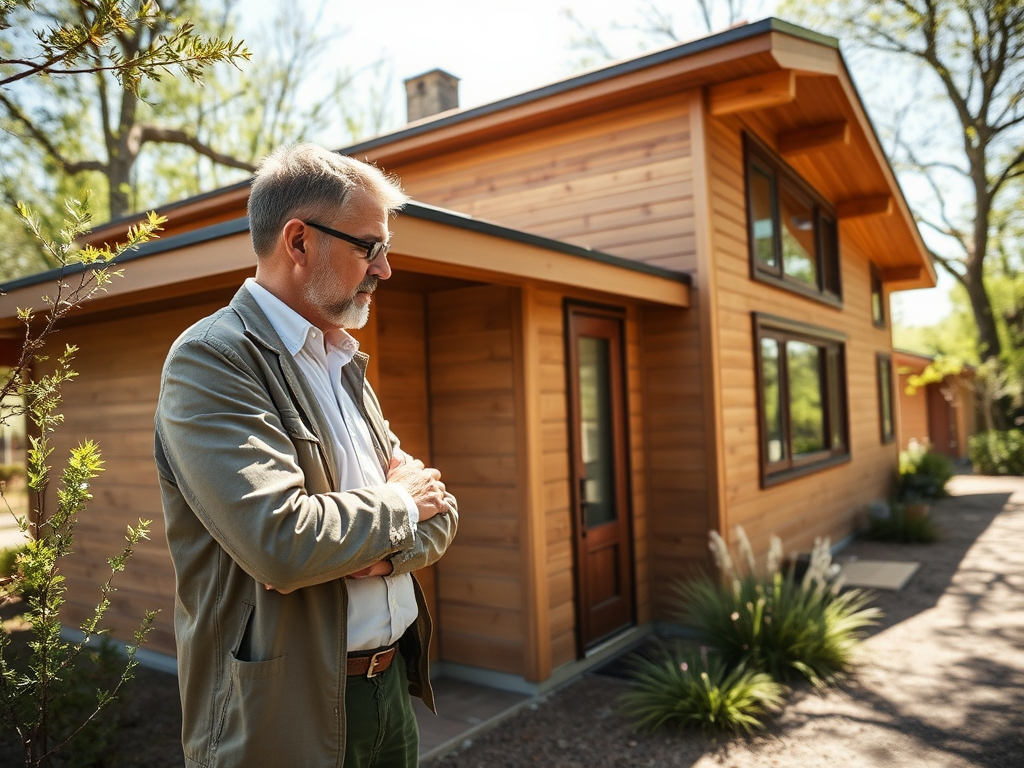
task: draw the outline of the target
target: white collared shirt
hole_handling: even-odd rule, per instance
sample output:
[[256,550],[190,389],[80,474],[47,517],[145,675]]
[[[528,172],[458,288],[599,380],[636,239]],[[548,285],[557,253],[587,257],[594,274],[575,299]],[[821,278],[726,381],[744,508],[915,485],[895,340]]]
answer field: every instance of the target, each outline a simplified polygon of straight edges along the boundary
[[[327,421],[334,447],[339,491],[382,485],[386,482],[386,476],[376,457],[369,429],[356,404],[342,383],[342,367],[351,361],[358,349],[358,342],[342,328],[323,333],[281,300],[250,278],[245,281],[245,286],[266,316],[307,380]],[[418,614],[411,576],[407,574],[346,580],[349,595],[348,616],[348,651],[368,650],[394,644],[415,620]],[[414,533],[419,517],[415,502],[403,488],[395,486],[406,502],[412,527]]]

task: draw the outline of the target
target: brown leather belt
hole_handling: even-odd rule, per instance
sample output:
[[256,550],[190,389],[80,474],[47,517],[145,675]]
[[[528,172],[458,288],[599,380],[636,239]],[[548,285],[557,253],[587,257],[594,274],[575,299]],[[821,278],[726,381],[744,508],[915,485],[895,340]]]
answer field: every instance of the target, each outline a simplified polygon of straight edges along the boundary
[[397,644],[383,650],[371,653],[362,652],[355,654],[349,654],[347,658],[347,676],[364,676],[368,678],[372,678],[388,669],[396,655]]

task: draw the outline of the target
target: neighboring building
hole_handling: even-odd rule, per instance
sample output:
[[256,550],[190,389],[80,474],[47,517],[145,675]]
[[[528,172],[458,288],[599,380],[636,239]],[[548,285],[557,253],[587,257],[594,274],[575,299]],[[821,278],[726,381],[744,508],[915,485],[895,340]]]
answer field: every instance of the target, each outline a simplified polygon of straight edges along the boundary
[[[413,453],[438,466],[461,504],[461,532],[445,559],[423,576],[433,601],[440,672],[533,691],[553,684],[670,617],[670,583],[709,565],[707,532],[743,526],[761,553],[777,533],[789,551],[810,549],[816,537],[848,537],[865,502],[888,495],[897,465],[888,306],[889,291],[935,285],[933,266],[834,40],[770,19],[627,61],[484,107],[441,114],[343,151],[399,174],[416,202],[393,223],[395,277],[379,291],[371,323],[359,335],[373,358],[370,376],[395,429]],[[69,574],[75,620],[85,609],[84,582],[95,579],[126,524],[141,516],[156,518],[154,534],[114,597],[113,619],[123,637],[144,607],[164,608],[151,646],[170,655],[173,573],[165,550],[151,444],[160,366],[170,343],[187,325],[225,302],[253,267],[245,217],[246,183],[169,206],[170,229],[129,263],[126,277],[76,315],[56,341],[79,343],[81,378],[67,389],[65,441],[83,435],[99,439],[109,463],[78,533],[79,551]],[[0,322],[16,336],[15,306],[32,305],[52,275],[6,285]],[[115,237],[123,221],[95,233],[101,240]]]
[[967,459],[967,440],[977,432],[977,394],[975,389],[973,368],[966,366],[960,374],[945,376],[942,381],[911,388],[909,381],[911,376],[920,375],[935,358],[902,350],[893,350],[892,361],[898,376],[898,432],[900,450],[906,450],[912,441],[931,448],[956,460]]

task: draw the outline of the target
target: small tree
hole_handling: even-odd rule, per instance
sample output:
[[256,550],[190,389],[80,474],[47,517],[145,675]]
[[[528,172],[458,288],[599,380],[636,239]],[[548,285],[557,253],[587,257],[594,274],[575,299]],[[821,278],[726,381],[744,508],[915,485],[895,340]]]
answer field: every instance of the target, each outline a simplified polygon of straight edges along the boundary
[[[42,353],[59,323],[109,284],[121,271],[111,268],[119,256],[154,237],[164,220],[151,212],[145,221],[129,229],[126,242],[109,248],[75,245],[91,226],[87,200],[66,202],[67,217],[57,240],[45,235],[36,215],[19,204],[21,219],[60,271],[53,296],[44,297],[46,311],[39,315],[27,308],[18,312],[25,329],[19,360],[0,385],[0,400],[11,393],[23,396],[23,408],[36,427],[27,455],[28,487],[34,503],[33,513],[18,520],[23,532],[33,535],[26,552],[18,557],[16,575],[0,594],[0,605],[23,596],[33,631],[26,662],[19,664],[13,657],[9,635],[0,631],[0,722],[14,730],[23,746],[27,766],[41,766],[74,739],[115,696],[134,671],[137,646],[145,639],[155,615],[147,611],[128,649],[128,661],[114,686],[96,691],[95,704],[76,724],[54,726],[54,702],[61,696],[89,640],[106,633],[100,624],[110,605],[113,577],[123,570],[136,545],[148,535],[149,520],[127,528],[123,551],[108,559],[109,575],[100,588],[100,599],[92,615],[79,626],[84,640],[73,643],[60,639],[60,613],[66,589],[60,561],[73,553],[75,524],[90,499],[89,484],[103,468],[97,444],[86,439],[72,450],[54,494],[47,494],[51,481],[51,436],[63,421],[60,409],[62,387],[77,376],[71,364],[76,348],[67,345],[50,372],[32,379],[32,365],[47,359]],[[137,94],[142,81],[176,73],[196,81],[211,64],[249,58],[241,44],[194,35],[190,22],[163,11],[147,0],[75,0],[69,3],[74,12],[36,30],[37,53],[19,57],[9,39],[0,38],[0,102],[10,111],[9,85],[30,77],[61,79],[79,75],[112,77],[125,91]],[[34,0],[0,0],[0,33],[8,31],[21,14],[37,11]],[[150,44],[140,48],[131,41],[144,31]],[[56,497],[54,510],[47,509],[47,499]],[[38,2],[44,13],[50,3]]]
[[0,632],[0,721],[18,735],[28,766],[44,766],[52,755],[71,742],[116,695],[136,667],[135,654],[152,625],[156,613],[147,611],[127,651],[128,660],[112,690],[97,690],[93,710],[68,728],[58,729],[50,719],[53,706],[75,678],[73,672],[90,640],[107,632],[99,625],[109,607],[113,576],[123,570],[137,543],[147,537],[150,521],[140,520],[136,527],[127,527],[125,548],[107,561],[111,572],[100,588],[101,597],[92,615],[79,626],[84,639],[73,643],[60,639],[60,614],[66,590],[60,566],[61,560],[73,553],[75,524],[90,499],[89,484],[103,469],[99,449],[93,441],[84,441],[71,451],[56,492],[56,507],[51,514],[47,507],[47,492],[51,482],[50,437],[64,420],[59,412],[62,386],[78,375],[70,365],[77,348],[67,345],[51,373],[29,379],[30,365],[47,360],[40,350],[57,323],[102,289],[120,272],[109,269],[115,258],[151,238],[164,220],[152,213],[145,222],[129,230],[127,243],[112,248],[75,250],[74,240],[88,229],[89,220],[80,204],[68,205],[71,218],[58,243],[44,239],[28,209],[22,209],[22,215],[50,253],[70,271],[81,265],[74,278],[62,273],[55,296],[46,298],[47,310],[39,323],[32,309],[18,310],[26,330],[19,363],[2,383],[0,396],[17,393],[23,397],[24,410],[38,431],[31,437],[26,464],[28,487],[34,509],[32,515],[17,518],[22,532],[32,534],[26,551],[18,557],[15,575],[0,598],[0,606],[22,597],[28,605],[26,615],[33,631],[28,664],[19,664],[10,652],[10,636]]

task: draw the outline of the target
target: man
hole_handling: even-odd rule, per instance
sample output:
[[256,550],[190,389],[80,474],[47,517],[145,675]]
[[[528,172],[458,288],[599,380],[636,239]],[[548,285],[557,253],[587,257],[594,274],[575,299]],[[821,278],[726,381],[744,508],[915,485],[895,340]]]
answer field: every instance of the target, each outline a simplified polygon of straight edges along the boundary
[[408,692],[418,695],[433,709],[427,664],[430,624],[423,596],[410,572],[439,560],[455,534],[458,510],[436,471],[402,453],[364,377],[367,358],[344,328],[359,328],[367,322],[373,289],[390,276],[388,219],[408,200],[398,185],[376,168],[309,144],[277,150],[263,162],[252,184],[248,216],[258,268],[226,307],[191,327],[173,344],[165,364],[156,418],[156,450],[168,540],[176,575],[175,621],[187,767],[416,766],[419,738]]

